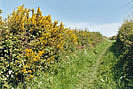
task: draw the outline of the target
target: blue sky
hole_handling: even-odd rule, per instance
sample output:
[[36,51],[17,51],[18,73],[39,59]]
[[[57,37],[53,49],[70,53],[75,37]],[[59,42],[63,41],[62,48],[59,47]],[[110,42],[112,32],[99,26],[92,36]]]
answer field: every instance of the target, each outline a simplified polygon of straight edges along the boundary
[[127,18],[128,18],[128,14],[130,14],[132,5],[131,4],[127,4],[132,0],[0,0],[0,7],[3,11],[2,17],[7,17],[7,14],[10,14],[14,8],[15,8],[20,5],[24,4],[26,8],[35,8],[35,9],[39,6],[41,9],[43,13],[43,15],[47,15],[50,14],[54,20],[58,20],[64,22],[65,26],[68,27],[74,28],[75,27],[84,29],[88,27],[89,31],[98,31],[107,36],[111,36],[117,33],[118,29],[123,21]]

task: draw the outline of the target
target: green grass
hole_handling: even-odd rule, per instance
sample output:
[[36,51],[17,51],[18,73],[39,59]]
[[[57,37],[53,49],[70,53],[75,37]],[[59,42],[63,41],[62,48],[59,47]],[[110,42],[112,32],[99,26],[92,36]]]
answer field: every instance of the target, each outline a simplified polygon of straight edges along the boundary
[[[62,62],[58,63],[54,65],[54,70],[53,68],[51,73],[48,72],[48,73],[45,72],[44,74],[43,72],[39,73],[41,75],[39,76],[34,78],[34,80],[30,83],[27,86],[32,89],[75,89],[83,86],[85,87],[87,86],[87,82],[89,82],[89,77],[90,79],[91,78],[91,74],[88,78],[88,72],[90,75],[93,70],[94,72],[93,66],[96,62],[97,59],[106,46],[110,44],[110,42],[105,41],[98,45],[94,48],[90,50],[85,49],[81,49],[76,51],[73,53],[66,55],[65,56]],[[20,89],[21,85],[21,83],[19,87]],[[85,79],[83,78],[86,77]]]
[[[37,73],[41,76],[36,77],[31,81],[27,85],[28,88],[33,89],[124,89],[124,88],[120,79],[121,75],[120,71],[117,69],[119,69],[116,65],[118,61],[119,51],[115,45],[113,44],[115,43],[107,40],[98,45],[94,48],[90,50],[85,49],[81,49],[76,51],[73,53],[68,54],[62,57],[64,61],[62,61],[59,63],[55,64],[53,68],[48,72],[42,73],[44,72]],[[18,88],[19,89],[21,88],[22,89],[22,84],[20,84]],[[99,64],[97,61],[100,56]],[[107,50],[104,49],[107,47],[110,46]],[[104,54],[102,54],[103,50],[105,50]],[[98,65],[96,65],[97,63]],[[95,71],[97,72],[94,72]],[[90,82],[91,81],[93,82]]]
[[119,50],[118,51],[116,46],[115,45],[114,47],[112,42],[112,46],[107,50],[105,55],[103,57],[101,61],[101,63],[99,67],[99,72],[97,78],[98,76],[96,83],[95,82],[96,89],[122,89],[120,85],[119,86],[120,81],[117,81],[119,80],[115,77],[117,69],[114,67],[118,60]]

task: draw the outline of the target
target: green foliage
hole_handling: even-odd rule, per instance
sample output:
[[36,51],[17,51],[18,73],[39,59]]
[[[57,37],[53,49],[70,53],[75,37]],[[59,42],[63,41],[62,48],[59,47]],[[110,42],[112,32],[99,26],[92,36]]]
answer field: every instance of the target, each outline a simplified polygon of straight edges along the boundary
[[103,36],[98,32],[92,32],[84,31],[80,30],[82,31],[78,30],[75,30],[75,33],[77,37],[78,41],[78,45],[85,47],[89,47],[87,48],[95,46],[96,44],[101,42],[102,40],[103,42]]
[[[83,86],[81,85],[85,85],[84,87],[85,88],[80,88],[82,89],[87,88],[85,87],[86,86],[90,85],[89,84],[89,82],[92,78],[92,71],[94,71],[95,67],[93,66],[96,62],[97,59],[106,46],[111,43],[105,41],[101,43],[96,45],[96,48],[92,48],[91,50],[86,49],[82,50],[77,50],[72,53],[67,54],[65,55],[61,55],[61,58],[66,59],[58,63],[56,63],[51,69],[50,68],[51,72],[40,72],[37,74],[41,76],[36,76],[31,82],[27,83],[27,87],[33,89],[74,89],[82,87]],[[98,53],[96,55],[94,52],[95,49]],[[21,89],[22,84],[18,86]],[[96,87],[94,84],[93,88]],[[90,87],[86,87],[89,89]],[[98,87],[97,89],[99,89]]]
[[[2,16],[1,16],[0,17],[0,27],[2,23]],[[0,16],[1,14],[2,12],[1,8],[0,11]]]
[[11,15],[10,14],[5,22],[1,18],[0,21],[0,88],[12,88],[12,87],[16,88],[19,84],[23,84],[22,88],[27,88],[27,83],[31,82],[36,76],[39,76],[39,73],[42,72],[46,73],[50,73],[51,71],[56,69],[55,64],[62,61],[66,60],[68,58],[63,58],[60,56],[68,54],[75,51],[77,46],[78,45],[82,45],[86,47],[87,48],[93,46],[94,46],[103,40],[101,34],[99,33],[93,33],[85,31],[81,31],[81,32],[75,30],[75,31],[72,30],[64,27],[63,23],[58,24],[58,21],[54,21],[53,23],[50,15],[46,16],[43,16],[41,11],[39,7],[35,13],[34,9],[30,9],[24,8],[24,5],[17,7],[17,10],[14,10]]
[[[17,10],[14,10],[12,14],[8,17],[7,21],[3,21],[2,20],[3,24],[0,24],[2,27],[0,30],[0,36],[1,40],[0,45],[0,71],[1,88],[6,88],[15,87],[20,83],[25,83],[24,88],[26,87],[26,83],[33,79],[36,75],[38,71],[47,71],[54,63],[55,62],[59,60],[58,56],[63,52],[64,48],[63,49],[66,38],[65,36],[70,36],[70,35],[74,36],[74,34],[72,33],[68,34],[69,29],[65,29],[63,23],[61,22],[58,26],[58,21],[54,21],[53,23],[50,15],[46,16],[42,16],[40,9],[41,8],[38,8],[36,14],[32,8],[32,15],[30,18],[29,14],[31,10],[26,8],[24,8],[24,5],[20,6],[19,6]],[[73,40],[71,37],[70,40],[74,44]]]
[[99,71],[95,85],[96,87],[96,89],[125,89],[123,85],[122,87],[122,83],[120,78],[121,76],[120,67],[116,66],[117,62],[119,61],[118,57],[120,54],[119,49],[118,49],[116,44],[115,43],[114,41],[112,44],[106,52],[102,58],[101,63],[99,67]]
[[116,40],[117,38],[117,36],[113,36],[108,38],[111,40]]
[[121,53],[120,58],[121,59],[119,63],[121,66],[122,64],[123,76],[122,74],[124,81],[126,87],[130,87],[131,86],[132,88],[131,83],[133,86],[133,82],[131,80],[133,79],[132,75],[133,77],[132,73],[133,75],[133,21],[131,20],[129,21],[125,21],[125,22],[121,27],[117,37],[117,41],[118,47]]
[[[0,60],[1,58],[0,65],[0,76],[1,74],[0,78],[4,89],[5,88],[8,87],[6,88],[10,87],[6,85],[6,86],[4,85],[9,83],[7,82],[9,82],[13,84],[13,86],[18,85],[16,84],[20,81],[23,81],[23,77],[22,79],[23,75],[20,73],[20,69],[22,68],[24,61],[25,60],[19,59],[18,60],[18,56],[22,56],[22,44],[21,46],[22,42],[21,41],[17,39],[17,37],[9,35],[10,34],[6,34],[4,38],[3,36],[0,43]],[[20,62],[17,62],[18,61]]]

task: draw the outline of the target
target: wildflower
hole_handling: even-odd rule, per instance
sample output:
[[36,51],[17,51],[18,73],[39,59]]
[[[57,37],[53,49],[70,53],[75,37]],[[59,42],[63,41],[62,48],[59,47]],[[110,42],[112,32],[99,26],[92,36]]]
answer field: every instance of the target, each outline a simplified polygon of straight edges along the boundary
[[43,51],[39,51],[38,55],[41,56],[43,56],[41,55],[45,52]]
[[32,73],[32,71],[30,70],[28,70],[28,73]]
[[10,71],[9,69],[9,76],[12,72],[11,69]]
[[29,78],[31,79],[34,78],[33,74],[32,76],[31,74]]
[[38,55],[34,57],[33,60],[35,62],[39,61],[40,60],[40,56]]
[[21,71],[24,73],[27,73],[26,69],[25,68]]

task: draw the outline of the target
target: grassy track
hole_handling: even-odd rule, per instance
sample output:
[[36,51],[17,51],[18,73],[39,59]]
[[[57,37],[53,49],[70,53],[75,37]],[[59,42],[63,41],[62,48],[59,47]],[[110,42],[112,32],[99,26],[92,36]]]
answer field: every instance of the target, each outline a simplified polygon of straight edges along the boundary
[[35,78],[32,82],[28,85],[30,89],[120,89],[122,88],[118,88],[118,85],[116,80],[114,80],[114,74],[112,69],[115,63],[116,63],[117,57],[115,57],[115,55],[114,51],[111,50],[115,48],[112,48],[112,46],[113,42],[107,40],[98,45],[94,48],[90,50],[85,49],[76,51],[75,53],[70,53],[72,54],[65,55],[66,60],[55,65],[55,69],[51,74],[47,73],[43,74],[44,73],[40,73],[40,76]]
[[[101,60],[103,56],[106,52],[107,50],[111,45],[111,44],[112,43],[108,44],[105,46],[103,47],[106,47],[102,50],[103,51],[99,53],[100,55],[96,58],[96,62],[92,65],[94,66],[88,67],[88,72],[85,77],[84,75],[83,77],[84,79],[82,80],[86,80],[84,81],[81,80],[80,86],[76,89],[95,89],[95,85],[94,85],[97,79],[98,72],[97,74],[99,67],[99,66],[101,62],[100,60]],[[101,50],[100,49],[100,51],[101,51]]]
[[118,50],[116,45],[114,43],[116,42],[112,42],[111,46],[108,48],[106,52],[103,56],[101,60],[101,61],[98,71],[97,79],[95,83],[95,88],[93,89],[125,89],[122,85],[121,78],[121,74],[120,69],[122,69],[117,66],[116,65],[119,60],[118,56],[120,55],[119,50]]

